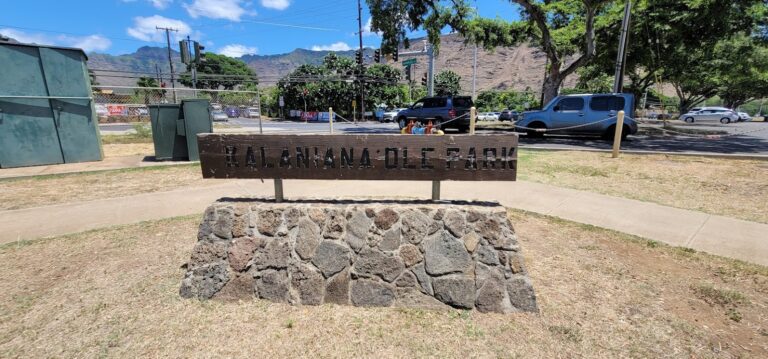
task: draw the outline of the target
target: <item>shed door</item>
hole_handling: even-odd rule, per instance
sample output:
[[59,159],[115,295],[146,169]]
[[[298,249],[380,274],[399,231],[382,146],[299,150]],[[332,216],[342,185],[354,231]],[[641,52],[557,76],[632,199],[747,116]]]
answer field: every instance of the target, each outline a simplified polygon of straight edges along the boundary
[[2,45],[0,49],[0,124],[0,167],[4,168],[64,163],[49,100],[45,99],[12,99],[4,96],[47,96],[38,49],[33,47]]
[[[100,140],[96,126],[90,100],[68,99],[59,99],[53,98],[51,102],[57,126],[64,158],[67,163],[76,162],[97,161],[102,159]],[[47,85],[50,96],[79,97],[90,97],[90,90],[87,80],[87,71],[85,67],[85,60],[80,52],[71,50],[45,48],[41,48],[40,53]]]

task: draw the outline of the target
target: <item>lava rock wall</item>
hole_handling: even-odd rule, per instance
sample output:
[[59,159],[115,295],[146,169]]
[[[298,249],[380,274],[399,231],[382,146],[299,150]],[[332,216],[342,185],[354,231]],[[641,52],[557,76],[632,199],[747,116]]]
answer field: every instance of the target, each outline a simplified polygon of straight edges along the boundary
[[216,202],[206,209],[180,291],[182,297],[205,299],[240,299],[257,298],[300,305],[319,305],[325,303],[362,306],[398,306],[432,308],[450,307],[490,312],[537,311],[536,299],[513,228],[504,208],[495,203],[438,203],[398,201],[394,202],[317,201],[278,203],[266,201],[233,199]]

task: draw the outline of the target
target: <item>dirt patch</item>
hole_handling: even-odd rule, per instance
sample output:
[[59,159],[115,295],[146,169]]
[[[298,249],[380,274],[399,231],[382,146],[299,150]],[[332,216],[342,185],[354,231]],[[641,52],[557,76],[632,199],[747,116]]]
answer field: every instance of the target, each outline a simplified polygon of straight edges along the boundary
[[768,169],[763,161],[664,155],[633,155],[623,154],[617,159],[612,159],[610,154],[572,151],[532,151],[520,150],[519,179],[521,179],[649,202],[680,208],[754,221],[768,224],[768,182],[761,180],[768,177]]
[[221,180],[204,180],[200,173],[199,164],[192,165],[147,167],[112,171],[42,176],[4,180],[0,180],[0,210],[9,210],[71,202],[75,202],[134,195],[144,193],[166,191],[192,185],[200,186],[221,183]]
[[[189,356],[296,356],[357,357],[361,356],[528,357],[768,357],[768,318],[764,315],[768,300],[768,269],[698,253],[667,247],[622,234],[521,212],[511,212],[538,297],[541,313],[504,315],[459,311],[437,311],[389,308],[361,308],[341,306],[296,307],[257,300],[230,302],[183,300],[178,295],[179,284],[196,237],[197,217],[145,223],[0,247],[0,275],[14,280],[0,281],[0,357]],[[742,320],[733,321],[718,302],[707,303],[692,286],[701,283],[723,290],[737,292],[747,300],[736,305]]]

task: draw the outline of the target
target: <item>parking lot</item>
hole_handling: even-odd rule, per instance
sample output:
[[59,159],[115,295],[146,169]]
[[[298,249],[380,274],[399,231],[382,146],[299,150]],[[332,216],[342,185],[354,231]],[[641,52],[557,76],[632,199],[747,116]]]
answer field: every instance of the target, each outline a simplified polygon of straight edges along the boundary
[[[663,135],[659,124],[641,124],[639,133],[628,137],[622,144],[622,148],[626,150],[651,151],[682,153],[686,152],[752,155],[768,155],[768,122],[743,122],[724,125],[718,124],[686,124],[679,121],[671,121],[672,131],[679,130],[687,133],[674,133],[670,131]],[[612,143],[596,137],[583,137],[548,135],[543,138],[530,138],[520,135],[520,147],[563,149],[610,149]],[[327,133],[330,127],[328,123],[266,120],[261,122],[264,133],[307,134]],[[398,126],[394,123],[362,122],[356,124],[347,122],[335,122],[333,126],[336,133],[389,133],[398,132]],[[259,123],[258,119],[233,118],[226,122],[217,122],[216,131],[237,132],[259,132]],[[101,125],[102,134],[113,134],[129,131],[133,128],[130,124]],[[492,129],[478,129],[477,134],[512,133],[509,128],[494,128]],[[487,124],[492,122],[481,122],[478,124]]]

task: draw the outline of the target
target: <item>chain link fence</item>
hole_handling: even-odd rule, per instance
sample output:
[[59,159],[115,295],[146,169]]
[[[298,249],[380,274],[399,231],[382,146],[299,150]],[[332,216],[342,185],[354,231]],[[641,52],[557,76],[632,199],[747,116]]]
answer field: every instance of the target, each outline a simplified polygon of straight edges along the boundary
[[183,88],[171,89],[160,87],[114,86],[105,86],[97,85],[92,87],[92,94],[96,111],[100,123],[131,122],[149,121],[149,113],[148,106],[158,104],[177,104],[186,99],[208,99],[211,103],[212,111],[220,111],[229,117],[254,117],[260,114],[259,92],[255,91],[195,89]]

